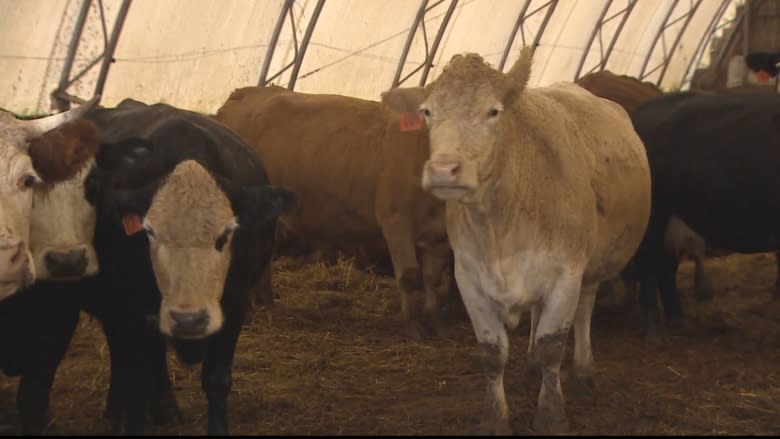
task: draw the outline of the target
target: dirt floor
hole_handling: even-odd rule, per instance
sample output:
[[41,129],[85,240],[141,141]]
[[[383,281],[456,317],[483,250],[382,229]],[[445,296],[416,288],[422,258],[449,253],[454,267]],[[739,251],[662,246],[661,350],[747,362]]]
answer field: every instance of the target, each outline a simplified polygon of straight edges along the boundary
[[[402,335],[398,293],[393,279],[359,271],[347,260],[328,266],[321,264],[302,265],[287,257],[275,261],[274,284],[282,299],[273,311],[253,310],[237,347],[229,409],[231,434],[254,435],[286,434],[303,435],[347,434],[390,435],[474,434],[484,397],[484,382],[474,335],[469,321],[461,320],[450,337],[408,343]],[[715,276],[716,296],[712,303],[698,303],[693,297],[691,263],[683,264],[678,279],[690,324],[661,346],[643,341],[635,309],[610,305],[611,298],[601,298],[594,315],[592,340],[597,369],[597,388],[593,394],[574,394],[569,389],[564,371],[563,386],[572,433],[600,435],[705,435],[775,435],[780,433],[780,303],[771,299],[775,278],[774,257],[770,254],[731,256],[707,261],[707,268]],[[108,382],[108,354],[105,341],[95,322],[84,316],[56,379],[52,400],[56,425],[64,434],[101,434],[106,429],[102,414]],[[516,434],[533,434],[530,425],[541,383],[527,380],[523,372],[529,330],[526,322],[510,335],[510,355],[505,380],[512,428]],[[199,369],[182,368],[171,353],[172,381],[186,420],[179,426],[150,428],[149,435],[206,434],[206,400],[200,388]],[[0,376],[0,424],[10,425],[2,434],[16,434],[17,416],[14,404],[17,379]],[[564,369],[570,368],[571,339]]]

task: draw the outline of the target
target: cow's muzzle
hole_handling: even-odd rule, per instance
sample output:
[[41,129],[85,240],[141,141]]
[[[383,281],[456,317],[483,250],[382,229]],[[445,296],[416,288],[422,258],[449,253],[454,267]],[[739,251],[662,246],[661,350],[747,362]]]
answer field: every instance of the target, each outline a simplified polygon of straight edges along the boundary
[[173,310],[169,311],[171,333],[174,337],[187,338],[201,338],[207,336],[207,330],[210,320],[207,310],[205,308],[198,311],[191,312],[187,311],[177,311]]
[[443,199],[457,198],[472,189],[464,182],[464,164],[459,158],[452,156],[439,156],[432,158],[426,162],[423,173],[423,189],[430,191],[433,195]]
[[86,249],[83,248],[65,251],[48,251],[43,258],[51,278],[57,279],[81,278],[85,273],[88,265],[88,261]]

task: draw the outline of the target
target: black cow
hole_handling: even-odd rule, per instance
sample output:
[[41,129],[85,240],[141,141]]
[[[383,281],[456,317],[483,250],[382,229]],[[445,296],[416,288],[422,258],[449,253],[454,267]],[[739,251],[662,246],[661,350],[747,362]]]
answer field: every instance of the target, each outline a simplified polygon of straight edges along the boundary
[[261,161],[243,141],[228,128],[202,115],[163,104],[150,105],[127,99],[114,108],[95,110],[87,116],[97,124],[101,138],[96,167],[85,182],[87,199],[97,208],[95,246],[101,266],[88,311],[100,319],[111,350],[111,388],[108,399],[108,411],[118,417],[125,414],[127,433],[142,433],[147,402],[157,402],[169,386],[165,357],[165,338],[169,338],[181,360],[190,364],[202,362],[202,385],[208,399],[208,433],[227,434],[227,398],[230,391],[233,355],[249,302],[249,291],[269,269],[277,216],[294,204],[294,196],[286,190],[269,185]]
[[643,103],[631,113],[635,128],[645,144],[652,175],[652,212],[647,232],[636,256],[637,269],[640,277],[640,301],[647,320],[649,334],[658,334],[656,287],[660,292],[667,324],[680,323],[683,318],[683,310],[676,289],[677,258],[663,251],[663,234],[670,217],[677,216],[714,248],[741,253],[769,252],[779,250],[780,224],[780,97],[775,94],[701,95],[689,92],[671,93]]

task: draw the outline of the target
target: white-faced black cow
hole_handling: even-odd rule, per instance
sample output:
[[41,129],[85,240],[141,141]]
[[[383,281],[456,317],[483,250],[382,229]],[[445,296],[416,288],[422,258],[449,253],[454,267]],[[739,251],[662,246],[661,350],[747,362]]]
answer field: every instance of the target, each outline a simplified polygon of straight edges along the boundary
[[155,393],[166,385],[164,335],[169,337],[182,361],[192,364],[202,361],[202,385],[208,399],[208,433],[227,434],[227,399],[232,383],[231,370],[234,352],[249,301],[249,290],[269,269],[277,216],[294,204],[294,196],[286,190],[269,185],[261,160],[240,138],[224,126],[204,116],[163,104],[150,105],[127,99],[114,108],[96,110],[88,116],[99,128],[100,145],[95,168],[86,181],[86,197],[98,208],[95,243],[101,270],[90,312],[99,316],[111,350],[111,385],[108,410],[116,416],[124,412],[128,434],[143,432],[145,407]]
[[28,120],[20,120],[9,113],[0,110],[0,186],[0,300],[6,299],[20,289],[33,283],[37,277],[30,250],[30,224],[34,187],[44,183],[55,183],[70,178],[81,169],[94,151],[80,149],[84,144],[80,142],[57,142],[38,148],[33,158],[28,150],[31,141],[69,121],[77,119],[92,107],[97,101],[97,97],[86,104],[66,112],[38,119]]
[[17,398],[22,434],[41,434],[49,423],[46,418],[50,391],[57,368],[64,355],[80,315],[80,298],[77,279],[96,274],[98,264],[92,243],[95,220],[95,209],[85,200],[83,182],[91,167],[92,160],[75,160],[83,166],[74,176],[67,178],[75,169],[66,169],[40,159],[57,150],[77,151],[85,158],[91,157],[97,148],[97,130],[92,122],[81,119],[63,125],[30,141],[29,152],[34,168],[44,181],[66,180],[53,184],[40,184],[32,188],[32,202],[29,245],[37,281],[22,291],[0,302],[0,368],[7,375],[20,377]]
[[674,215],[716,249],[744,253],[777,251],[780,247],[780,199],[775,191],[779,186],[778,170],[780,166],[780,96],[773,94],[708,95],[684,92],[668,94],[641,104],[631,112],[632,121],[646,148],[652,176],[652,212],[647,232],[636,256],[637,271],[640,277],[640,301],[645,314],[648,333],[655,334],[660,330],[656,290],[660,290],[667,324],[682,322],[683,311],[676,289],[677,258],[664,251],[664,228]]

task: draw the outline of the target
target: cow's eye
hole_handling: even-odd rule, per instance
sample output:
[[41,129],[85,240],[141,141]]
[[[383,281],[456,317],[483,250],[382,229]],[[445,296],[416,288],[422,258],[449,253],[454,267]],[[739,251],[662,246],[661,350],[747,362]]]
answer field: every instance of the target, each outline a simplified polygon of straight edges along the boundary
[[494,118],[498,116],[501,112],[501,109],[496,107],[494,107],[489,110],[488,115],[489,118]]
[[36,174],[31,173],[23,175],[19,180],[18,183],[19,188],[23,190],[29,189],[38,184],[43,182]]
[[419,109],[419,112],[426,117],[430,117],[431,113],[431,112],[428,108],[424,107],[423,107]]
[[147,235],[148,236],[152,238],[156,238],[155,232],[154,231],[152,227],[148,225],[144,225],[143,228]]

